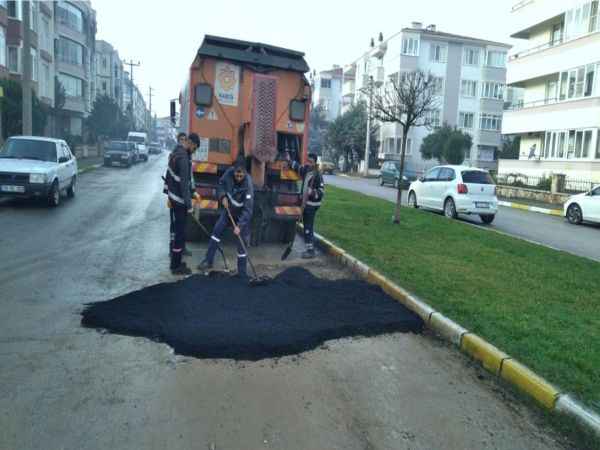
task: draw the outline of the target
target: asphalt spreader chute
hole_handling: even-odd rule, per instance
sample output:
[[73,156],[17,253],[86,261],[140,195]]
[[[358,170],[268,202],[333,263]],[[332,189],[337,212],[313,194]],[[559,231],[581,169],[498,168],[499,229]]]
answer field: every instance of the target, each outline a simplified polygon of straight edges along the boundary
[[282,272],[265,285],[250,290],[246,282],[236,278],[195,275],[173,283],[158,284],[106,301],[85,305],[81,322],[84,327],[100,329],[116,334],[143,337],[168,344],[178,354],[200,358],[241,360],[252,361],[296,354],[317,348],[328,340],[358,336],[374,336],[385,333],[404,332],[421,332],[423,325],[422,320],[386,294],[378,287],[360,280],[346,279],[330,280],[318,278],[304,268],[294,267]]

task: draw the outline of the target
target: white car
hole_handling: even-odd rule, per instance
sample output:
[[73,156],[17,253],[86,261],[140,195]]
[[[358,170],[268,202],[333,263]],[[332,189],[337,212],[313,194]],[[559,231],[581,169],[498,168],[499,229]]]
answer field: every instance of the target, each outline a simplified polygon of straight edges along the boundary
[[583,221],[600,223],[600,185],[589,192],[580,194],[570,197],[568,201],[564,204],[564,212],[565,216],[570,223],[578,225],[582,223]]
[[479,215],[482,221],[487,224],[492,223],[498,210],[498,201],[496,195],[496,185],[489,173],[485,170],[471,167],[446,165],[432,168],[421,178],[410,185],[408,201],[410,206],[417,208],[421,207],[442,212],[446,217],[455,218],[460,214]]
[[0,150],[0,196],[19,197],[34,197],[46,199],[50,206],[58,206],[60,202],[60,193],[65,190],[69,197],[74,197],[76,185],[78,169],[77,161],[64,140],[41,137],[27,136],[13,136],[8,139]]

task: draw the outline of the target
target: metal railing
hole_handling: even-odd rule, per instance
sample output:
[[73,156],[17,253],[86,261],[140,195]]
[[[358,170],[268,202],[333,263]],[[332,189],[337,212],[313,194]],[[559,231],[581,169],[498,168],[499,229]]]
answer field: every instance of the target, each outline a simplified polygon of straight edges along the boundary
[[504,111],[515,111],[528,108],[532,108],[542,106],[554,104],[559,102],[559,97],[554,97],[552,98],[547,98],[539,100],[527,102],[519,101],[515,103],[509,104],[504,104]]
[[560,38],[554,40],[516,53],[509,56],[509,62],[525,56],[550,48],[560,45],[565,41],[562,35]]
[[534,2],[534,0],[521,0],[511,7],[511,12],[514,12],[528,5],[529,4]]
[[[552,187],[552,177],[532,176],[516,173],[514,174],[499,174],[495,178],[497,185],[502,186],[517,187],[545,191],[550,192]],[[573,194],[576,193],[589,192],[598,184],[591,181],[569,177],[565,177],[563,184],[559,183],[557,193]]]

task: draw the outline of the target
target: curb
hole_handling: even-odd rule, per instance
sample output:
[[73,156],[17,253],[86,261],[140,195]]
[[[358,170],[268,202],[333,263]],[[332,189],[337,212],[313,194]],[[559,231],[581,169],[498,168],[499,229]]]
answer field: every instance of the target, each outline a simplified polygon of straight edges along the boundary
[[79,170],[78,171],[78,175],[81,174],[97,169],[103,166],[101,165],[103,164],[97,164],[89,166],[88,166]]
[[510,356],[478,336],[459,325],[388,279],[383,275],[349,254],[319,234],[314,233],[315,241],[323,250],[364,280],[380,287],[390,296],[421,317],[427,327],[471,357],[482,364],[486,370],[506,381],[535,400],[542,407],[547,410],[561,413],[574,418],[600,436],[600,415],[587,409],[566,393],[562,392],[556,387]]
[[562,209],[551,209],[536,207],[518,203],[503,201],[498,201],[498,205],[500,206],[534,212],[550,215],[562,217],[563,213]]

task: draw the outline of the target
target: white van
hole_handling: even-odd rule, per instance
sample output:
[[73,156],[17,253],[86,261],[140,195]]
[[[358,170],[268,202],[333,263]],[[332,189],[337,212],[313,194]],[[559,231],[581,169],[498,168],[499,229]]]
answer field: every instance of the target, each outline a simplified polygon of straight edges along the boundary
[[135,143],[138,149],[139,154],[139,158],[145,160],[143,161],[148,161],[149,155],[148,140],[147,133],[141,132],[129,132],[128,134],[127,141]]

